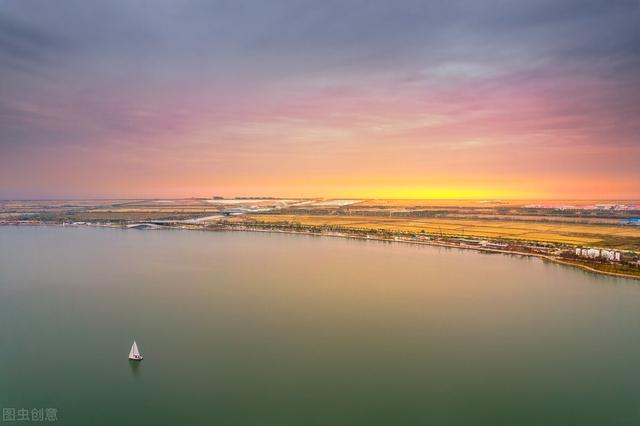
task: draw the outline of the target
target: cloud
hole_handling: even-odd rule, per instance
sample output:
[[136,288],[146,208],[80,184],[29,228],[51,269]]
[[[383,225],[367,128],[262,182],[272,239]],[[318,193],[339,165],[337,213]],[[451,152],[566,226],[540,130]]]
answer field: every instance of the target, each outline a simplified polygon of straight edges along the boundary
[[[68,153],[71,161],[86,161],[94,151],[104,159],[180,153],[176,160],[191,164],[188,155],[212,161],[223,171],[250,164],[249,154],[293,157],[312,168],[321,151],[350,156],[359,151],[370,163],[385,164],[376,157],[393,158],[393,148],[407,156],[424,160],[431,149],[435,163],[446,164],[452,152],[494,153],[478,160],[487,166],[496,157],[494,168],[526,167],[530,174],[545,168],[507,159],[516,147],[523,152],[551,151],[558,146],[592,152],[606,148],[611,162],[628,160],[639,154],[640,44],[638,1],[620,0],[485,0],[391,0],[263,1],[233,0],[143,1],[113,0],[109,2],[6,0],[0,20],[0,164],[19,176],[39,166],[35,157],[51,150]],[[567,160],[569,170],[593,168],[608,174],[610,167],[586,158],[583,165]],[[265,169],[265,173],[283,173],[280,165]],[[473,169],[473,159],[462,156],[455,161],[466,160]],[[349,167],[334,173],[352,173]]]

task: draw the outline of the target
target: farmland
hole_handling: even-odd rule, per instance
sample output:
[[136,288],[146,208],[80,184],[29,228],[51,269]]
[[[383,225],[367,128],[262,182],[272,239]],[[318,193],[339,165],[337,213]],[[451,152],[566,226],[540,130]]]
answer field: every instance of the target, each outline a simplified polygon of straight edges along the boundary
[[437,235],[479,238],[491,238],[513,240],[599,246],[630,250],[640,250],[640,228],[614,225],[588,225],[568,223],[548,223],[508,220],[435,219],[380,217],[364,217],[308,215],[280,215],[252,215],[249,219],[264,223],[294,223],[313,226],[331,226],[350,229],[386,230],[396,232],[424,233]]
[[130,200],[12,201],[0,202],[0,222],[31,221],[50,223],[83,222],[117,223],[122,224],[146,221],[186,221],[197,219],[210,224],[221,221],[229,224],[298,225],[337,228],[366,232],[368,230],[448,237],[589,246],[622,250],[640,251],[640,227],[620,224],[622,220],[640,216],[640,204],[635,200],[601,201],[558,200],[552,201],[528,200],[439,200],[329,199],[322,198],[296,199],[283,199],[263,197],[228,198],[207,198]]

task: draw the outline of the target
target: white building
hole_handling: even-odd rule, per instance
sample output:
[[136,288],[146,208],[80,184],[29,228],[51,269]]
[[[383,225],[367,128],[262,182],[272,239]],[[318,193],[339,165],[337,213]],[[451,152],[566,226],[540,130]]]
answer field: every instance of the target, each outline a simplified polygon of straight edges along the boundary
[[598,249],[588,249],[587,252],[587,257],[592,258],[596,258],[600,256],[600,250]]
[[598,258],[602,258],[608,261],[612,261],[621,262],[621,256],[620,252],[614,251],[612,250],[588,248],[576,248],[575,252],[577,256],[585,257],[593,259]]

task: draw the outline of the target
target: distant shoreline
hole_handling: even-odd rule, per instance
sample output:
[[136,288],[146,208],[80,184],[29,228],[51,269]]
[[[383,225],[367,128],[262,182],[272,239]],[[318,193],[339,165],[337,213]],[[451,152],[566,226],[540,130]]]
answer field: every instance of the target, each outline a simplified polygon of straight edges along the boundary
[[[166,229],[191,231],[195,230],[213,232],[221,232],[225,231],[238,232],[253,232],[319,236],[352,239],[421,245],[451,248],[463,250],[473,250],[479,252],[493,253],[535,257],[554,263],[578,268],[593,273],[619,277],[640,280],[640,275],[634,275],[616,272],[603,271],[584,264],[573,262],[544,254],[466,245],[459,245],[452,243],[437,241],[422,241],[408,240],[400,238],[385,238],[377,236],[364,236],[348,234],[326,233],[307,231],[302,231],[275,229],[259,229],[250,227],[242,226],[228,226],[223,229],[195,228],[188,228],[173,226],[165,226],[153,230],[161,230]],[[0,224],[0,226],[48,226],[61,227],[66,226],[61,224],[41,223],[35,223],[31,224]],[[129,228],[116,225],[98,225],[88,224],[74,226],[87,226],[129,230]]]
[[[451,248],[463,250],[472,250],[482,252],[517,255],[541,258],[541,259],[562,265],[576,267],[583,270],[594,273],[633,279],[640,280],[640,276],[614,272],[602,271],[583,264],[575,263],[560,259],[547,255],[536,253],[523,252],[472,246],[462,246],[450,243],[431,241],[412,241],[400,239],[391,239],[372,236],[367,238],[362,236],[352,235],[327,234],[314,232],[260,229],[236,229],[230,228],[225,230],[240,232],[238,231],[254,232],[279,233],[301,235],[309,235],[326,237],[330,237],[376,241],[422,245]],[[204,231],[213,231],[206,229],[201,229]]]

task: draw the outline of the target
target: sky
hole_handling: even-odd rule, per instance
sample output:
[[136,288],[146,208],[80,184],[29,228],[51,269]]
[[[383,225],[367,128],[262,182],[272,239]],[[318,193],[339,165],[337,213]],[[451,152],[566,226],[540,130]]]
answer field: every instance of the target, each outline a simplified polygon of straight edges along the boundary
[[0,4],[0,199],[184,197],[225,196],[438,198],[640,199],[640,2],[636,0],[311,0],[181,0],[114,0],[99,2],[80,0],[3,0]]

